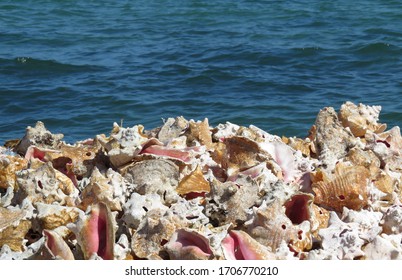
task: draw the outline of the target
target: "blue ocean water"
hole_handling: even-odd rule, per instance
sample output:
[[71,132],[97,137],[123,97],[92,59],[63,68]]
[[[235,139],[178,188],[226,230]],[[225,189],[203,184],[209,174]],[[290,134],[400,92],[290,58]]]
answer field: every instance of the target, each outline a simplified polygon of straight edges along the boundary
[[228,121],[242,125],[253,124],[273,134],[291,136],[305,136],[321,108],[331,106],[337,110],[344,101],[382,106],[381,122],[386,122],[389,127],[402,124],[402,1],[365,0],[318,1],[310,0],[284,1],[263,1],[241,0],[236,1],[156,0],[139,1],[77,0],[1,0],[0,5],[0,145],[6,140],[23,137],[26,127],[41,119],[50,131],[65,134],[65,140],[72,142],[111,131],[113,122],[122,122],[125,127],[142,123],[148,130],[162,125],[164,119],[181,115],[188,119],[201,120],[208,117],[211,126]]

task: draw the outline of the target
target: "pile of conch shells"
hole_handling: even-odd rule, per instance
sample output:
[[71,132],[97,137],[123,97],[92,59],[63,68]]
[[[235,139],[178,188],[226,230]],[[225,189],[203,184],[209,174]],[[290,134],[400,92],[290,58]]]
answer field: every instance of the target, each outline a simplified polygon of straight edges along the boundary
[[50,133],[41,122],[27,128],[25,136],[17,141],[7,141],[0,151],[0,259],[101,259],[130,260],[185,259],[204,260],[285,259],[402,259],[402,139],[399,127],[389,129],[378,121],[381,107],[345,102],[337,113],[332,107],[322,108],[305,139],[272,135],[252,125],[246,127],[227,122],[211,128],[207,119],[201,121],[187,120],[182,117],[170,118],[164,121],[162,126],[148,131],[141,125],[125,128],[115,123],[110,134],[68,144],[62,141],[63,135]]

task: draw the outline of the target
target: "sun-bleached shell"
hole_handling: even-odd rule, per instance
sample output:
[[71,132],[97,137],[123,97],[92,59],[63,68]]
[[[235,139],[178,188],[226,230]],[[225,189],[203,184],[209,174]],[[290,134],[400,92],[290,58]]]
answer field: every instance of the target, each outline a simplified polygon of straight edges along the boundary
[[265,204],[259,208],[254,210],[253,218],[247,222],[247,230],[251,236],[257,240],[260,243],[270,248],[272,252],[275,252],[279,247],[282,241],[284,241],[295,250],[300,251],[311,248],[312,242],[310,231],[310,223],[306,216],[299,220],[300,224],[294,224],[290,218],[286,214],[286,207],[281,205],[283,204],[278,201],[276,201],[267,206]]
[[14,149],[19,155],[25,156],[27,151],[30,146],[35,146],[43,148],[56,149],[61,142],[64,136],[63,134],[53,134],[47,130],[43,122],[38,121],[34,127],[28,126],[26,132],[24,136],[16,146]]
[[173,139],[178,137],[187,129],[188,125],[188,121],[181,116],[181,117],[172,118],[168,118],[160,129],[157,134],[157,137],[162,143],[167,144]]
[[137,125],[130,128],[122,128],[116,123],[113,124],[113,129],[109,137],[102,136],[100,135],[96,137],[96,141],[97,141],[103,146],[107,153],[108,158],[114,167],[118,168],[132,161],[133,158],[139,153],[142,148],[142,145],[148,141],[148,138],[143,132],[144,127],[141,125]]
[[378,133],[382,132],[387,128],[386,124],[382,124],[378,123],[379,119],[379,115],[381,110],[381,106],[370,106],[362,104],[356,105],[349,101],[341,105],[339,113],[339,118],[342,123],[343,127],[348,127],[355,137],[364,137],[367,131]]
[[131,243],[132,250],[136,257],[149,259],[160,255],[163,250],[164,250],[163,245],[169,241],[173,234],[177,229],[187,227],[187,221],[173,214],[169,211],[158,209],[154,209],[149,211],[148,211],[135,232],[132,237],[132,245]]
[[135,191],[143,195],[150,193],[156,193],[162,197],[163,203],[170,204],[178,200],[178,195],[175,190],[178,185],[179,175],[179,169],[177,165],[170,161],[163,159],[151,159],[141,161],[132,165],[127,168],[124,174],[124,178],[129,182],[135,186]]
[[402,248],[401,244],[402,240],[402,234],[394,235],[381,234],[375,237],[373,241],[366,245],[363,250],[364,254],[364,259],[369,260],[402,260]]
[[210,219],[213,224],[223,225],[229,223],[231,223],[235,225],[244,223],[248,219],[248,215],[258,199],[258,185],[251,179],[247,176],[246,180],[248,181],[246,185],[237,185],[236,183],[228,181],[229,182],[222,183],[216,180],[211,183],[211,192],[206,197],[206,203],[205,208],[206,214]]
[[402,169],[402,138],[399,126],[395,126],[389,130],[379,134],[375,134],[373,133],[366,136],[367,142],[367,147],[372,150],[381,161],[383,165],[390,170],[401,173]]
[[341,124],[333,107],[326,107],[319,111],[315,123],[316,129],[316,133],[314,141],[318,158],[321,163],[321,167],[330,171],[334,169],[337,161],[345,156],[350,149],[357,145],[358,141],[354,137],[352,133],[344,128]]
[[388,234],[398,234],[402,233],[402,204],[395,204],[388,208],[383,217],[382,216],[381,225],[382,225],[383,233]]
[[71,205],[73,200],[78,196],[78,189],[72,189],[66,184],[65,180],[59,172],[53,168],[52,164],[49,162],[40,165],[37,169],[25,169],[16,173],[17,177],[18,190],[15,194],[17,201],[21,201],[25,198],[27,198],[33,203],[40,202],[50,204],[57,202],[61,205]]
[[133,192],[129,200],[123,205],[123,211],[124,213],[122,219],[126,224],[129,227],[133,228],[137,228],[144,217],[148,211],[155,209],[159,209],[166,210],[169,208],[162,203],[161,198],[158,194],[152,193],[143,195]]
[[351,260],[363,256],[364,252],[362,251],[362,247],[365,243],[363,239],[359,237],[358,223],[345,223],[341,221],[335,212],[331,211],[330,215],[329,224],[328,228],[320,229],[319,232],[322,242],[322,246],[323,250],[333,253],[335,256],[330,258]]

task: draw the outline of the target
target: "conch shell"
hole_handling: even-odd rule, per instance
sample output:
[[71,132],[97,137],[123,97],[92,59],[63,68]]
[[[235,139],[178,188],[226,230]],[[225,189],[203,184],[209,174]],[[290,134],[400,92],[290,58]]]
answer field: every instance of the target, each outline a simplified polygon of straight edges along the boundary
[[16,177],[15,173],[23,169],[27,168],[29,162],[25,159],[20,157],[8,155],[0,155],[0,188],[3,188],[8,189],[6,188],[11,187],[16,190],[17,186],[16,181]]
[[168,211],[159,209],[151,209],[141,222],[132,238],[132,252],[139,258],[145,258],[150,259],[159,256],[163,249],[163,245],[169,241],[176,229],[187,227],[187,222],[181,219],[177,216]]
[[339,113],[339,118],[342,123],[344,127],[349,127],[351,131],[355,137],[364,137],[367,131],[378,133],[382,132],[387,128],[386,124],[381,124],[377,122],[379,119],[379,114],[381,110],[381,106],[367,106],[362,104],[356,105],[348,101],[341,106]]
[[25,219],[26,213],[22,210],[12,210],[0,207],[0,248],[6,244],[14,251],[22,251],[24,247],[23,241],[25,236],[28,232],[31,227],[31,221]]
[[313,192],[315,193],[315,201],[318,205],[330,208],[338,212],[342,212],[343,207],[355,210],[359,210],[368,205],[368,191],[367,189],[369,174],[368,170],[362,166],[354,166],[350,167],[342,167],[342,169],[337,169],[335,176],[331,181],[320,181],[312,185]]
[[115,221],[108,206],[103,203],[99,203],[92,206],[88,216],[84,218],[82,216],[77,223],[76,233],[78,242],[84,255],[84,259],[91,259],[95,254],[105,260],[110,260],[114,259],[115,226]]
[[189,124],[189,128],[187,134],[187,139],[189,143],[190,143],[195,140],[201,144],[201,145],[205,145],[208,149],[212,149],[213,147],[211,132],[209,126],[208,120],[206,117],[202,122],[198,122],[190,121]]
[[231,230],[228,234],[222,241],[222,247],[224,255],[227,260],[274,260],[278,258],[272,253],[269,249],[258,242],[245,232],[240,230]]
[[35,257],[35,259],[43,259],[47,260],[52,259],[71,260],[75,259],[73,254],[71,250],[67,244],[61,236],[57,232],[49,230],[44,230],[43,235],[45,239],[42,249]]
[[201,234],[196,231],[184,228],[185,229],[179,229],[174,232],[169,242],[164,246],[169,254],[170,259],[177,260],[205,260],[211,258],[213,255],[212,249],[211,249],[208,238]]
[[[308,221],[310,210],[306,209],[301,211],[306,213],[300,215],[296,215],[290,211],[286,216],[286,206],[281,206],[283,205],[277,200],[267,206],[263,205],[255,211],[253,219],[247,222],[247,227],[248,233],[260,243],[271,248],[272,252],[275,252],[280,246],[283,241],[296,252],[298,252],[311,249],[312,241],[310,231],[310,222]],[[303,202],[302,198],[299,203],[306,206],[300,207],[296,207],[297,205],[291,206],[299,209],[308,207],[308,200]],[[287,215],[288,215],[294,220],[295,224],[292,221]],[[291,207],[289,204],[287,207]]]

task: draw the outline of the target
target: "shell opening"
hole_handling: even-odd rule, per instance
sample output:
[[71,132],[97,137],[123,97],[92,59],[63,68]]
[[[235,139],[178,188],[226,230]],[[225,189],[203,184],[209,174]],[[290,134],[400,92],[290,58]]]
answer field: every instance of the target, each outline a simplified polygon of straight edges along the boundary
[[208,255],[209,255],[213,254],[209,246],[206,242],[206,241],[201,238],[195,234],[188,232],[184,230],[179,230],[178,233],[176,242],[180,243],[182,247],[182,248],[187,247],[195,247],[202,251],[204,253]]
[[283,205],[286,207],[285,213],[287,217],[291,220],[293,224],[301,224],[302,222],[310,219],[310,212],[308,206],[309,201],[311,200],[310,196],[302,194],[298,194],[300,195],[295,195]]

